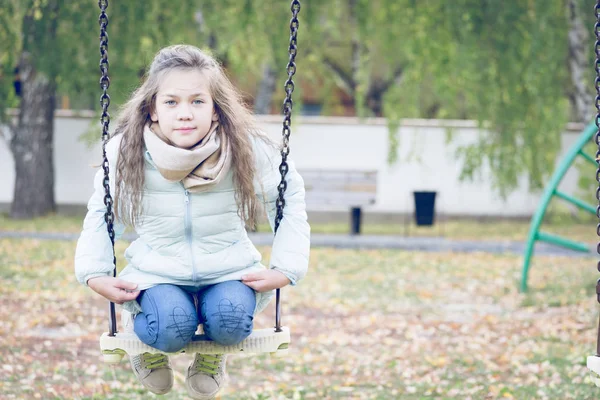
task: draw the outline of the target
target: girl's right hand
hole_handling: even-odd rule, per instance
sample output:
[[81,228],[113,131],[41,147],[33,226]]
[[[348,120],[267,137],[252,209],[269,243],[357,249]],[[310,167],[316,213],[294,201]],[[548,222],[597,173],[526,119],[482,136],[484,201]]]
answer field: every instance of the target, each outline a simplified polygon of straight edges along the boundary
[[90,288],[110,301],[118,304],[122,304],[125,302],[135,300],[138,296],[140,292],[137,288],[137,284],[129,282],[110,276],[102,276],[89,279],[87,283]]

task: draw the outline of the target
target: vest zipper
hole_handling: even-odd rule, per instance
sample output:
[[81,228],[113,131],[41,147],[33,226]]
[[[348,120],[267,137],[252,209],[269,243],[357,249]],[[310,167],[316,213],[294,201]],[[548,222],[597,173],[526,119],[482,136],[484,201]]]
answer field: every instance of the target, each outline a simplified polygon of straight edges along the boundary
[[194,256],[193,248],[192,243],[192,233],[191,212],[191,208],[189,192],[188,190],[184,190],[185,198],[185,213],[184,220],[185,234],[188,245],[190,251],[192,267],[192,281],[196,282],[196,276]]

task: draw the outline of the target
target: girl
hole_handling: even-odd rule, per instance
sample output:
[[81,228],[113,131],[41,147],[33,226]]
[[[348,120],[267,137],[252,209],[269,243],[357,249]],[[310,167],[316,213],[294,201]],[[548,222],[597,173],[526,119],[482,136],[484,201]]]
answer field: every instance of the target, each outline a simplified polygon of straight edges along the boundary
[[[190,342],[198,326],[202,324],[207,337],[222,345],[238,344],[252,333],[254,316],[265,308],[276,288],[297,284],[307,273],[310,230],[305,209],[303,181],[290,160],[283,218],[274,241],[269,269],[261,264],[261,256],[248,238],[245,226],[253,226],[263,205],[273,228],[280,177],[278,168],[281,161],[279,150],[257,128],[251,114],[243,105],[241,98],[215,59],[193,46],[177,45],[159,50],[151,65],[146,79],[124,106],[114,134],[106,146],[110,169],[110,187],[114,200],[116,238],[122,234],[126,225],[133,227],[138,235],[124,253],[128,263],[117,279],[113,277],[112,249],[105,222],[103,171],[98,171],[75,255],[75,273],[80,282],[134,315],[133,329],[142,342],[164,352],[177,352]],[[190,396],[195,399],[212,399],[222,387],[225,369],[225,356],[197,354],[187,371],[186,384]],[[147,390],[163,395],[173,387],[173,375],[167,354],[146,354],[130,357],[134,373]]]

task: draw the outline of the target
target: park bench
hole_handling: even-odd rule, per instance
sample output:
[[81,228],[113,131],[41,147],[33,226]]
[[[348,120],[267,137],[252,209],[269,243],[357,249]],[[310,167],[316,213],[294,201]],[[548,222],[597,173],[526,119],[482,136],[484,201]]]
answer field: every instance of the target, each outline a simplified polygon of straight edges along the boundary
[[354,235],[361,233],[362,206],[373,205],[376,200],[377,170],[337,170],[315,169],[304,169],[299,171],[305,183],[307,208],[320,210],[344,206],[350,208],[350,233]]

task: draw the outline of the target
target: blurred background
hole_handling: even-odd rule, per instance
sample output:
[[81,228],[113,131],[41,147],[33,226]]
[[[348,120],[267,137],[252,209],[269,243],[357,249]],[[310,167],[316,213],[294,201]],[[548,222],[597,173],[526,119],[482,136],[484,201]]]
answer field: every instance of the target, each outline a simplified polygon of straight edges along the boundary
[[[529,217],[535,211],[541,190],[563,154],[593,117],[593,11],[577,0],[497,2],[460,0],[455,2],[386,0],[305,1],[301,12],[295,80],[292,155],[299,169],[376,172],[375,202],[364,210],[365,217],[378,221],[406,222],[402,217],[414,213],[414,192],[436,192],[436,213],[450,217]],[[98,163],[100,129],[98,23],[97,10],[84,1],[3,1],[0,9],[1,39],[0,109],[5,122],[0,150],[0,207],[14,217],[25,218],[84,205],[91,193],[92,164]],[[190,43],[210,51],[221,61],[266,130],[277,138],[287,70],[289,33],[289,3],[281,1],[152,1],[144,2],[116,2],[110,6],[109,43],[111,117],[139,83],[156,50],[172,43]],[[567,192],[578,192],[592,202],[594,181],[573,170],[563,181]],[[25,167],[27,158],[36,160],[38,172]],[[332,204],[328,208],[329,218],[342,209]],[[315,219],[320,204],[312,205]],[[344,222],[348,213],[339,213]]]

